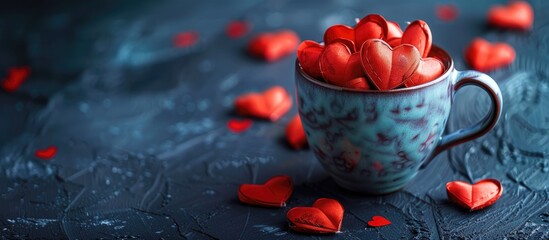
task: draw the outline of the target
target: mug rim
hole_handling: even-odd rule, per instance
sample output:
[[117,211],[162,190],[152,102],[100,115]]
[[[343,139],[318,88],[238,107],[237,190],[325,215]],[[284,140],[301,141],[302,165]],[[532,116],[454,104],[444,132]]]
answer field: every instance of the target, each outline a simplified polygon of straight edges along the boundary
[[298,59],[296,57],[296,71],[303,77],[313,84],[321,86],[333,90],[345,92],[372,93],[399,93],[408,92],[425,88],[438,83],[442,81],[447,78],[450,73],[454,70],[454,64],[453,60],[450,56],[444,49],[433,44],[430,51],[434,50],[442,55],[442,59],[439,59],[444,65],[446,68],[444,73],[436,79],[429,82],[411,87],[401,88],[397,88],[383,91],[367,89],[368,90],[350,88],[333,85],[323,81],[318,80],[312,77],[303,71]]

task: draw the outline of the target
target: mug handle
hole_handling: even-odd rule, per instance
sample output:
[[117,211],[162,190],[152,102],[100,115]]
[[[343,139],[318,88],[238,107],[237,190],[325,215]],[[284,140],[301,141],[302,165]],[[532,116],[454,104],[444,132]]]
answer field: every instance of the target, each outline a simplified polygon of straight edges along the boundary
[[481,120],[475,124],[469,127],[460,129],[441,137],[441,139],[428,160],[422,164],[421,169],[427,166],[432,160],[436,156],[443,151],[460,144],[480,137],[484,135],[496,126],[502,112],[503,102],[500,89],[495,81],[489,76],[481,72],[468,70],[469,71],[456,71],[456,76],[452,81],[452,103],[456,94],[463,86],[472,85],[481,88],[488,94],[491,100],[491,107],[487,115]]

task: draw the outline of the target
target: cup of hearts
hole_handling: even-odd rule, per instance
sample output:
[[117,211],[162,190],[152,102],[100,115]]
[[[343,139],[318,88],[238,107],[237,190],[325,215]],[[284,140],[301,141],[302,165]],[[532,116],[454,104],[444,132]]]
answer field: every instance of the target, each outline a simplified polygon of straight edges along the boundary
[[[323,44],[305,40],[299,47],[295,75],[299,114],[311,149],[324,168],[340,186],[352,191],[380,194],[396,191],[403,187],[439,153],[458,144],[478,138],[492,129],[498,121],[502,110],[502,99],[499,87],[493,79],[487,75],[476,71],[456,71],[451,57],[446,51],[432,44],[432,37],[428,25],[422,21],[412,22],[403,32],[398,24],[385,20],[381,15],[368,15],[352,27],[337,25],[327,28]],[[479,87],[489,95],[491,107],[485,117],[475,124],[452,133],[443,134],[456,92],[468,85]]]

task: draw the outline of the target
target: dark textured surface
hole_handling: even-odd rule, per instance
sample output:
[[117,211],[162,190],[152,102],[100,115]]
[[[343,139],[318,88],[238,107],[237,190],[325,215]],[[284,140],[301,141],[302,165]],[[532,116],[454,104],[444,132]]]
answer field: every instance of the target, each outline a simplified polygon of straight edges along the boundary
[[[15,94],[0,93],[0,233],[3,238],[85,239],[89,238],[218,239],[311,238],[288,230],[285,214],[292,206],[311,205],[318,196],[339,199],[346,209],[342,232],[325,238],[366,239],[470,239],[549,239],[549,2],[542,0],[531,1],[536,13],[534,32],[520,33],[492,29],[485,26],[485,13],[492,3],[504,1],[461,1],[457,4],[460,13],[456,21],[448,23],[435,18],[435,1],[333,1],[322,3],[310,1],[226,1],[210,2],[126,1],[86,3],[77,1],[55,4],[39,1],[4,3],[0,10],[0,69],[27,64],[32,68],[31,76]],[[505,112],[499,125],[486,137],[455,148],[439,156],[402,191],[382,196],[362,196],[341,190],[323,171],[310,150],[292,151],[283,140],[284,127],[297,108],[275,123],[256,120],[251,129],[237,136],[226,128],[227,120],[234,117],[231,101],[240,93],[262,90],[277,84],[293,92],[293,56],[268,65],[249,57],[242,51],[252,34],[262,31],[283,28],[292,28],[304,39],[320,40],[324,29],[335,23],[352,24],[354,18],[377,12],[403,25],[408,21],[421,18],[428,22],[434,34],[434,42],[451,53],[458,69],[466,69],[460,52],[474,36],[483,36],[490,40],[507,41],[516,48],[518,59],[511,67],[491,73],[503,90]],[[502,198],[490,208],[470,213],[457,207],[446,199],[445,182],[455,180],[475,181],[488,177],[500,179],[505,189]],[[279,173],[292,176],[297,187],[286,208],[267,209],[243,205],[235,198],[240,183],[260,183]],[[480,119],[487,109],[488,97],[475,89],[468,89],[457,96],[447,130],[454,130]],[[253,33],[235,41],[224,34],[225,25],[236,18],[253,23]],[[201,40],[191,48],[173,48],[171,40],[176,33],[190,30],[199,31]],[[58,155],[50,161],[36,159],[33,151],[50,145],[59,146]],[[394,223],[384,228],[370,228],[365,224],[374,215],[383,215]]]

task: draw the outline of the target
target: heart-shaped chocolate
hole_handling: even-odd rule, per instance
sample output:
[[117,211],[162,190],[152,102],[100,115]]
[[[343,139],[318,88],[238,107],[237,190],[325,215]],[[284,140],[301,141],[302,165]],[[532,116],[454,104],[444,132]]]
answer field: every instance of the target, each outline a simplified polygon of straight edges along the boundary
[[339,86],[344,87],[358,89],[369,89],[369,86],[362,70],[361,65],[360,53],[351,53],[349,49],[345,44],[339,42],[335,42],[326,46],[320,58],[320,69],[323,77],[326,82]]
[[509,65],[514,61],[516,55],[513,47],[506,43],[496,43],[492,44],[489,42],[481,38],[475,38],[468,46],[465,51],[465,59],[472,68],[479,71],[488,71],[492,70]]
[[404,82],[406,87],[411,87],[423,84],[431,81],[437,78],[443,74],[445,70],[444,64],[439,60],[435,58],[424,58],[420,60],[419,65],[417,69],[408,81]]
[[417,20],[408,25],[408,26],[402,35],[401,44],[410,44],[416,47],[420,53],[421,57],[427,57],[430,51],[432,44],[432,36],[431,31],[427,23],[421,20]]
[[236,98],[234,103],[237,113],[244,116],[250,116],[267,119],[271,121],[276,121],[286,113],[292,107],[292,101],[290,96],[284,88],[279,86],[275,86],[261,93],[250,93],[242,95]]
[[376,88],[380,90],[389,90],[400,86],[410,79],[418,67],[421,59],[421,56],[417,48],[409,44],[403,44],[396,47],[394,49],[382,40],[376,39],[372,39],[365,42],[361,51],[361,61],[364,71]]
[[320,70],[319,59],[324,49],[323,46],[313,41],[305,40],[298,46],[297,53],[297,57],[300,64],[304,72],[311,76],[313,78],[318,80],[322,79],[322,75]]
[[534,13],[532,8],[528,2],[524,1],[510,1],[509,5],[503,6],[495,6],[490,9],[488,13],[488,21],[491,25],[503,28],[523,30],[528,30],[532,28],[534,19]]
[[449,199],[459,205],[472,211],[481,209],[491,205],[497,201],[501,197],[503,190],[500,182],[496,179],[486,179],[479,181],[472,185],[466,182],[458,181],[448,182],[446,185],[447,193]]
[[249,42],[248,46],[248,50],[251,55],[258,57],[270,62],[275,61],[285,56],[294,51],[297,47],[299,43],[299,39],[298,35],[294,32],[290,30],[282,30],[277,32],[269,32],[260,34],[256,36]]
[[343,218],[344,210],[342,205],[337,200],[325,198],[321,198],[316,200],[312,207],[295,207],[289,210],[287,214],[287,217],[290,223],[290,228],[298,232],[315,233],[335,233],[340,231]]
[[241,202],[246,203],[252,205],[264,206],[269,207],[281,207],[285,206],[286,202],[291,195],[293,191],[292,179],[288,176],[276,176],[261,185],[251,184],[242,184],[239,189],[238,197]]

